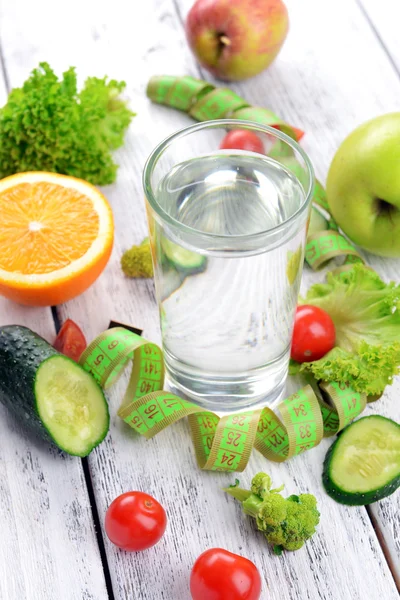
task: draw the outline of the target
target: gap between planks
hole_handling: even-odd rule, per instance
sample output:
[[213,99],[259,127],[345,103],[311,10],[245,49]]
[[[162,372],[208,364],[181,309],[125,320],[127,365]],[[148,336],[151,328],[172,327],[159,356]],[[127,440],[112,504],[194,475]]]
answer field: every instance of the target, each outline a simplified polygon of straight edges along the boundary
[[196,69],[197,71],[197,66]]
[[[394,561],[395,560],[391,553],[386,541],[384,533],[380,526],[379,522],[370,506],[368,505],[364,507],[373,528],[387,564],[397,588],[400,594],[400,579]],[[361,13],[370,28],[378,43],[384,52],[394,71],[396,76],[400,78],[400,71],[389,50],[365,8],[362,3],[362,0],[355,0],[356,5],[358,6]],[[171,0],[172,5],[176,13],[179,24],[185,29],[185,21],[178,0]],[[196,60],[196,68],[201,78],[205,79],[207,78],[198,62]]]
[[[87,495],[89,502],[90,514],[92,517],[94,533],[99,552],[101,568],[104,577],[105,587],[104,591],[106,592],[108,600],[115,600],[111,584],[111,579],[108,565],[105,556],[104,542],[101,536],[101,528],[97,508],[95,504],[93,488],[91,484],[88,464],[86,459],[81,459],[82,472],[86,487]],[[1,35],[0,37],[0,88],[0,92],[4,92],[4,102],[11,89],[10,81],[9,79],[3,49]],[[56,333],[60,331],[61,324],[56,307],[51,307],[52,318],[50,318],[54,323]]]
[[106,588],[109,600],[115,600],[115,597],[113,589],[110,568],[108,562],[103,535],[102,534],[102,529],[93,486],[91,478],[89,464],[86,457],[81,459],[84,476],[89,498],[90,505],[96,538],[98,546],[104,574]]
[[[100,519],[95,496],[93,483],[91,478],[90,469],[87,457],[80,458],[87,490],[96,539],[98,546],[104,575],[107,594],[109,600],[115,600],[115,597],[112,584],[111,575],[106,552]],[[57,306],[52,306],[51,309],[52,316],[56,332],[57,335],[61,329],[62,323],[57,310]]]
[[1,38],[0,39],[0,77],[2,77],[4,82],[4,86],[6,90],[7,94],[9,94],[11,87],[9,82],[8,73],[6,67]]
[[400,69],[393,57],[388,47],[380,33],[377,26],[376,26],[367,9],[364,5],[362,0],[355,0],[356,3],[369,26],[381,47],[386,55],[388,60],[392,66],[397,76],[400,78]]
[[400,579],[397,572],[395,563],[395,559],[391,553],[384,535],[380,528],[379,523],[377,519],[372,510],[370,504],[365,507],[369,518],[377,536],[380,545],[385,558],[400,595]]

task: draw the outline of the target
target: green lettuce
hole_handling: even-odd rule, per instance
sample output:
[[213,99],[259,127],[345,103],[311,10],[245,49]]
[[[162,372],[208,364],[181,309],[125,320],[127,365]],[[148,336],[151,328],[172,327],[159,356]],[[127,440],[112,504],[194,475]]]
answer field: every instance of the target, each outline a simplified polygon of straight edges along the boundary
[[313,285],[301,303],[319,306],[330,315],[335,325],[336,333],[336,347],[319,360],[301,364],[292,362],[290,372],[295,373],[311,374],[318,380],[347,382],[357,391],[372,395],[378,395],[382,393],[386,385],[392,383],[393,376],[399,373],[400,361],[400,286],[392,282],[387,284],[381,280],[377,273],[362,264],[355,264],[351,270],[338,273],[328,273],[326,283]]
[[60,80],[47,63],[40,63],[39,68],[35,69],[22,87],[13,89],[9,95],[6,105],[0,109],[0,178],[22,171],[50,171],[79,177],[97,185],[111,184],[116,178],[117,166],[112,159],[112,151],[123,144],[125,132],[134,114],[120,96],[126,83],[104,78],[89,77],[79,93],[76,72],[72,67],[65,72]]

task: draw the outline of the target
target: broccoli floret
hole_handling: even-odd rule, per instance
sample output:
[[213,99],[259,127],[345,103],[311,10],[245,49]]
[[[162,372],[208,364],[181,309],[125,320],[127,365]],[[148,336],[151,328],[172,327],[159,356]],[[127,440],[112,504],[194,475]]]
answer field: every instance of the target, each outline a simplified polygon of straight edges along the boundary
[[265,473],[261,472],[254,476],[251,483],[251,492],[256,495],[264,498],[266,494],[269,494],[272,483],[271,477]]
[[313,535],[319,522],[320,513],[317,509],[317,500],[312,494],[292,495],[285,499],[279,492],[283,487],[270,491],[271,479],[266,473],[259,473],[252,479],[251,490],[244,490],[238,487],[228,488],[225,491],[240,501],[244,512],[255,519],[259,530],[263,532],[267,540],[273,547],[275,553],[279,555],[284,549],[293,551],[302,547],[305,541]]
[[[281,522],[285,520],[287,512],[286,507],[286,500],[279,494],[270,494],[264,498],[262,504],[259,506],[256,517],[257,525],[259,530],[264,531],[271,527],[278,527]],[[253,505],[254,499],[249,497],[249,504]]]
[[145,238],[139,246],[135,245],[124,253],[121,259],[121,266],[123,271],[126,276],[136,278],[150,278],[154,275],[150,245],[148,238]]
[[278,493],[284,489],[284,485],[280,486],[279,488],[271,489],[272,481],[271,477],[267,473],[260,472],[252,479],[251,486],[251,492],[256,495],[260,496],[262,498],[266,497],[269,494]]

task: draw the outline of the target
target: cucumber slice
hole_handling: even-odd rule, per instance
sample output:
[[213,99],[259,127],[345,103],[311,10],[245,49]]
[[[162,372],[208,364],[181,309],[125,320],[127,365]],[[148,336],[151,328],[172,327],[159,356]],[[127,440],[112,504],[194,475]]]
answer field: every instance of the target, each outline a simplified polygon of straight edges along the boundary
[[162,279],[161,294],[161,300],[162,302],[171,296],[174,292],[178,290],[185,280],[187,276],[182,272],[172,268],[164,271]]
[[187,275],[192,274],[196,274],[204,271],[206,267],[207,261],[206,257],[202,255],[184,248],[164,237],[161,241],[161,245],[164,255],[173,266],[179,271]]
[[0,400],[16,417],[18,421],[29,427],[39,437],[54,444],[69,454],[80,456],[85,456],[104,439],[109,427],[109,415],[107,402],[101,389],[91,375],[71,359],[59,353],[42,338],[28,328],[13,325],[0,328]]
[[323,476],[323,484],[328,494],[337,501],[349,505],[365,505],[379,500],[393,493],[400,485],[400,425],[390,419],[377,415],[373,415],[359,419],[344,429],[327,453],[324,463]]

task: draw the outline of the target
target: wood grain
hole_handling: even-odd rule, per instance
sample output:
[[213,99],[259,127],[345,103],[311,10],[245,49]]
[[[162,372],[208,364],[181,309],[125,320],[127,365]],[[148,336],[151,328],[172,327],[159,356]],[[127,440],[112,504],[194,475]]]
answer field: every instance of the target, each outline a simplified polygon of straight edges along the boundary
[[[122,553],[105,540],[116,600],[184,600],[189,597],[188,582],[191,566],[200,552],[211,546],[221,546],[249,557],[260,567],[264,581],[263,599],[282,600],[396,599],[395,585],[366,509],[340,506],[325,495],[321,485],[322,462],[330,442],[325,439],[317,449],[282,466],[267,462],[255,452],[241,482],[246,485],[257,470],[269,470],[277,484],[285,483],[287,493],[312,492],[319,498],[322,516],[318,534],[301,550],[277,559],[236,504],[219,490],[235,477],[198,471],[186,422],[179,424],[147,442],[136,435],[116,415],[124,384],[124,379],[110,391],[111,431],[105,442],[90,456],[89,465],[101,521],[109,503],[118,493],[139,488],[157,497],[165,505],[170,519],[166,535],[156,547],[138,555]],[[49,0],[37,0],[34,5],[23,0],[2,0],[1,31],[6,65],[12,85],[19,85],[39,60],[48,60],[58,71],[77,64],[81,78],[87,75],[108,75],[128,80],[127,94],[138,115],[131,126],[124,148],[115,155],[121,166],[117,183],[104,190],[112,205],[116,223],[116,242],[112,259],[103,275],[88,292],[58,309],[62,320],[71,317],[81,324],[89,340],[105,328],[111,318],[144,328],[144,336],[157,342],[160,336],[152,281],[129,281],[120,274],[119,259],[124,250],[147,235],[141,178],[144,161],[154,145],[166,135],[192,121],[183,114],[150,104],[143,95],[147,81],[152,74],[200,74],[185,42],[182,26],[172,0],[154,0],[142,3],[139,10],[128,10],[125,0],[86,2],[70,1],[62,19],[62,27],[49,28],[48,21],[58,22],[58,6]],[[265,74],[234,87],[253,103],[268,106],[308,133],[303,144],[315,164],[318,176],[324,179],[334,152],[343,137],[360,122],[379,113],[399,109],[400,83],[368,23],[354,0],[337,0],[334,4],[317,0],[290,1],[291,33],[278,60]],[[371,509],[392,554],[398,548],[398,494]],[[399,418],[396,388],[391,388],[380,403],[369,408]],[[372,264],[388,277],[399,279],[399,262],[376,259]],[[322,277],[305,271],[303,288]],[[23,311],[15,317],[37,324],[36,317]],[[57,593],[58,600],[72,598],[69,587]],[[184,18],[191,0],[176,3]],[[36,552],[45,555],[46,543],[36,542]],[[95,599],[103,597],[95,586],[88,586]],[[20,598],[19,591],[7,589],[9,599]],[[81,520],[91,532],[90,514]],[[10,506],[15,505],[11,494],[6,493]],[[78,545],[89,552],[90,542]],[[5,544],[6,553],[15,546]],[[68,495],[77,493],[72,485]]]
[[[0,549],[0,598],[11,600],[45,600],[49,599],[88,600],[105,600],[108,596],[105,585],[103,570],[95,534],[85,480],[80,459],[68,457],[34,438],[16,423],[12,415],[0,404],[0,522],[2,526]],[[50,309],[21,307],[0,297],[0,324],[19,324],[29,326],[50,341],[55,338],[55,329]],[[0,75],[0,105],[4,104],[6,97],[4,81]]]
[[358,0],[360,5],[365,12],[367,18],[370,22],[370,26],[374,30],[382,45],[388,54],[392,62],[395,71],[400,75],[400,47],[398,39],[397,24],[400,18],[400,4],[395,0],[382,0],[378,2],[375,0]]
[[[69,457],[39,441],[20,427],[2,405],[0,405],[0,521],[3,525],[0,546],[0,598],[12,600],[38,600],[58,598],[77,600],[104,600],[107,596],[102,565],[99,553],[84,476],[80,459]],[[54,325],[50,309],[25,309],[0,298],[0,325],[16,323],[29,326],[49,340],[55,337]]]
[[[387,57],[387,52],[400,69],[399,46],[395,31],[400,11],[400,4],[394,0],[387,0],[377,3],[372,0],[362,0],[373,26],[364,18],[364,14],[356,2],[339,2],[334,4],[312,0],[302,4],[289,0],[287,4],[291,18],[291,31],[278,59],[267,72],[258,77],[234,86],[238,93],[250,98],[253,103],[267,104],[289,121],[307,132],[302,144],[312,159],[318,177],[325,181],[330,162],[341,141],[359,124],[380,114],[400,110],[400,77]],[[370,512],[388,555],[397,584],[400,590],[400,536],[398,515],[400,511],[400,493],[370,507]],[[382,414],[400,422],[400,407],[398,401],[399,380],[397,380],[380,401],[368,408],[368,412]],[[387,280],[400,281],[400,260],[383,259],[366,253],[367,261]],[[184,19],[191,5],[191,0],[178,0],[180,17]],[[302,286],[321,277],[305,271]],[[381,40],[377,39],[374,29],[380,33]],[[335,43],[335,38],[340,38],[340,44]]]

